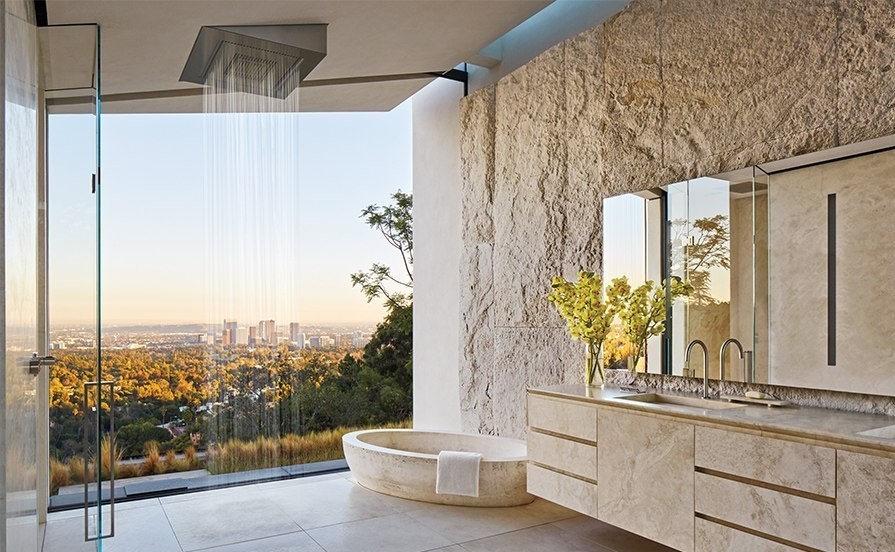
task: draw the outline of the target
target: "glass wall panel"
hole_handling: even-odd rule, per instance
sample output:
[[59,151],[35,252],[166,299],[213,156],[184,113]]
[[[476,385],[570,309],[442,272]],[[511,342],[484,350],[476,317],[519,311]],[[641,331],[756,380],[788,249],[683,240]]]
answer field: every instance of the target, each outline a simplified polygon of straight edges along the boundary
[[30,363],[37,350],[37,272],[38,108],[37,41],[33,3],[22,0],[11,0],[3,3],[0,14],[0,55],[5,56],[5,102],[3,108],[3,145],[5,149],[2,199],[4,206],[4,231],[3,235],[5,327],[0,332],[5,338],[2,414],[0,418],[6,423],[2,429],[4,460],[0,462],[5,493],[1,504],[5,515],[2,532],[6,550],[34,551],[37,544],[37,378]]

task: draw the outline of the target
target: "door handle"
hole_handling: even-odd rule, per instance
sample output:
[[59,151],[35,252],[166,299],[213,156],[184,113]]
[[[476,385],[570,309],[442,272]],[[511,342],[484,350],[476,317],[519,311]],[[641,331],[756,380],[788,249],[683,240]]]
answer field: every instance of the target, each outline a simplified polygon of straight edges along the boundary
[[28,370],[31,375],[39,375],[41,367],[47,367],[54,366],[58,360],[54,357],[49,355],[45,356],[39,356],[36,352],[27,360]]
[[[102,501],[100,500],[102,484],[102,454],[110,454],[110,472],[109,476],[110,490],[109,498],[110,512],[110,531],[104,535],[102,525],[95,527],[95,534],[91,535],[90,531],[89,498],[89,461],[86,456],[89,445],[88,437],[89,431],[85,430],[84,435],[84,511],[84,532],[85,542],[115,537],[115,460],[111,450],[107,451],[99,450],[99,454],[94,467],[96,476],[97,494],[96,507],[99,512],[98,519],[102,520]],[[84,413],[88,412],[91,406],[89,402],[89,389],[95,387],[97,391],[96,415],[100,417],[102,409],[101,399],[103,387],[108,386],[109,396],[110,446],[114,448],[115,438],[114,393],[117,383],[116,379],[107,381],[92,381],[83,383],[84,391]],[[89,423],[86,415],[84,423]],[[97,439],[101,438],[98,433]],[[99,433],[99,422],[97,428]]]

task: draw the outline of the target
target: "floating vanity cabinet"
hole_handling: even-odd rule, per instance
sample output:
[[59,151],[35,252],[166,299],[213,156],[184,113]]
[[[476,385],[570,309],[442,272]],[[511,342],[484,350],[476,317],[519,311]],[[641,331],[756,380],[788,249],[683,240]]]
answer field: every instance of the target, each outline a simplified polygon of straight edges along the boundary
[[597,410],[595,406],[538,395],[528,394],[528,492],[532,494],[593,517],[597,516]]
[[598,449],[598,465],[602,478],[597,488],[599,519],[611,524],[684,552],[692,552],[694,548],[694,425],[664,417],[630,413],[614,409],[600,408],[598,422],[600,441]]
[[696,552],[714,552],[725,548],[727,542],[750,543],[744,550],[767,551],[806,549],[834,552],[836,539],[836,453],[834,449],[733,431],[696,426],[695,469]]
[[837,454],[837,504],[838,510],[837,551],[842,552],[895,552],[895,459],[856,453],[839,450]]

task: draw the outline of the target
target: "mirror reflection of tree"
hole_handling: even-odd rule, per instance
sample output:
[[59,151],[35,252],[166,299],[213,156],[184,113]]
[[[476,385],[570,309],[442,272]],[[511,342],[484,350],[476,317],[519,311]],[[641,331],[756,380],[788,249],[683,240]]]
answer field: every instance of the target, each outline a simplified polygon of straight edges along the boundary
[[[720,273],[731,271],[730,217],[724,213],[693,219],[672,219],[671,224],[671,246],[669,251],[672,274],[680,275],[691,284],[693,291],[685,308],[684,321],[686,329],[679,346],[685,347],[687,342],[696,338],[703,340],[711,350],[716,350],[729,335],[731,324],[731,305],[729,297],[718,289]],[[715,355],[709,355],[709,376],[715,378],[720,376],[718,359]],[[697,366],[693,375],[700,374],[703,367]]]
[[690,297],[691,302],[697,304],[714,304],[719,302],[711,293],[711,274],[713,269],[730,270],[730,230],[729,219],[727,215],[718,214],[713,216],[696,219],[691,222],[685,219],[675,219],[671,221],[671,274],[684,274],[684,279],[690,283],[693,288],[693,293]]

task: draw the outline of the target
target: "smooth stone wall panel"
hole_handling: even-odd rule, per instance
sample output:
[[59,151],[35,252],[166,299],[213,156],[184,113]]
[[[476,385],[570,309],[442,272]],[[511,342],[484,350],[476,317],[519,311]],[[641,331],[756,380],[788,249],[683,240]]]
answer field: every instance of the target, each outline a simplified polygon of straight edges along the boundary
[[836,453],[834,449],[706,427],[697,427],[695,461],[696,466],[828,497],[835,497],[836,471]]
[[597,518],[597,485],[528,463],[527,480],[527,489],[529,493],[591,517]]
[[798,552],[798,549],[706,520],[697,517],[695,526],[696,534],[696,552],[716,552],[725,551],[736,552],[740,551],[747,552]]
[[599,519],[608,523],[684,552],[692,552],[694,545],[694,427],[690,424],[649,416],[638,415],[607,409],[600,409],[598,424],[600,439],[598,448],[598,468],[603,477],[598,486],[598,503]]
[[595,446],[560,438],[535,431],[529,431],[527,440],[528,446],[528,457],[530,461],[573,475],[585,478],[597,482],[597,450]]
[[842,552],[878,552],[895,550],[895,459],[886,458],[837,450],[838,469],[837,474],[837,551]]
[[[895,360],[895,350],[890,345],[895,326],[888,302],[880,300],[880,290],[895,287],[895,271],[882,269],[895,265],[895,249],[878,245],[895,243],[895,227],[891,223],[891,199],[895,193],[895,150],[773,175],[770,188],[770,280],[771,312],[770,383],[785,385],[810,385],[846,391],[895,395],[895,382],[891,368]],[[827,263],[830,255],[836,258],[836,327],[833,336],[828,331]],[[830,252],[827,237],[827,200],[829,194],[836,194],[836,249]],[[837,346],[834,364],[830,365],[827,350],[830,339]]]
[[598,428],[597,423],[598,411],[596,407],[589,405],[581,404],[529,394],[527,398],[528,404],[528,425],[532,428],[569,436],[596,443],[598,439]]
[[792,542],[827,552],[835,551],[836,509],[835,505],[701,473],[696,473],[695,486],[695,508],[697,513],[702,514]]

